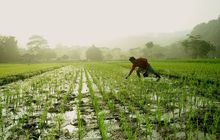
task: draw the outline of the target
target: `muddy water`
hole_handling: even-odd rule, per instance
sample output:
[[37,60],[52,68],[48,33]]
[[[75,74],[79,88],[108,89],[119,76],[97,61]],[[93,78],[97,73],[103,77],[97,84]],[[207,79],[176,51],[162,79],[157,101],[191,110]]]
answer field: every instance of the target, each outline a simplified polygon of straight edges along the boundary
[[77,132],[78,128],[77,127],[73,125],[76,120],[77,122],[77,114],[76,107],[73,107],[72,110],[74,111],[70,111],[66,112],[65,113],[64,117],[65,115],[65,121],[63,125],[64,126],[63,129],[68,130],[69,133]]
[[85,129],[86,133],[84,139],[101,139],[101,135],[99,129],[97,118],[95,114],[95,111],[92,104],[90,95],[88,86],[87,85],[87,80],[85,75],[85,71],[83,69],[83,76],[82,80],[83,84],[82,89],[82,101],[83,101],[81,106],[80,109],[82,117],[82,119],[84,119],[86,124]]
[[78,100],[77,98],[78,94],[79,84],[80,80],[80,76],[78,76],[76,80],[76,85],[75,83],[74,88],[71,94],[76,97],[73,101],[69,101],[72,102],[73,106],[72,104],[72,108],[71,110],[73,111],[69,111],[65,112],[64,117],[64,123],[62,124],[62,128],[65,132],[66,131],[71,134],[72,133],[74,133],[76,135],[78,130],[78,126],[77,125],[73,125],[77,123],[77,112],[76,108]]
[[[84,126],[83,125],[84,134],[83,139],[88,140],[96,140],[101,139],[101,135],[100,133],[98,124],[94,109],[93,108],[89,91],[87,84],[86,78],[84,70],[82,72],[82,88],[81,92],[82,96],[82,101],[79,107],[81,120]],[[76,108],[78,101],[79,103],[77,96],[79,95],[78,91],[80,82],[80,76],[78,76],[75,87],[73,90],[72,95],[74,95],[76,96],[73,106],[72,111],[65,112],[65,120],[62,126],[63,126],[63,130],[69,131],[70,135],[74,135],[76,136],[75,139],[77,139],[78,131],[77,108],[76,110]]]

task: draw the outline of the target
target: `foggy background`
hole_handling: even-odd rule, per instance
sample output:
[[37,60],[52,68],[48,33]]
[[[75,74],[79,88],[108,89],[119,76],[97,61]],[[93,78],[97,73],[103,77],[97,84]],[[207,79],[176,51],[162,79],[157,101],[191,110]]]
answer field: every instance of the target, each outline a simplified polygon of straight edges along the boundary
[[[57,60],[88,59],[88,48],[95,48],[95,53],[100,52],[100,57],[96,60],[123,60],[132,55],[137,57],[162,58],[202,58],[207,57],[212,58],[219,57],[219,39],[216,39],[220,32],[219,29],[220,1],[218,0],[133,0],[94,0],[90,1],[86,0],[21,0],[17,1],[9,0],[0,0],[0,34],[2,42],[1,51],[1,60],[10,58],[10,61],[17,59],[24,61],[40,61]],[[196,52],[192,46],[201,46],[201,39],[207,42],[205,51],[201,52]],[[16,47],[12,48],[7,47],[7,41]],[[209,24],[198,28],[202,23]],[[210,33],[212,35],[205,36]],[[7,55],[10,51],[11,54]],[[198,36],[195,38],[192,36]]]

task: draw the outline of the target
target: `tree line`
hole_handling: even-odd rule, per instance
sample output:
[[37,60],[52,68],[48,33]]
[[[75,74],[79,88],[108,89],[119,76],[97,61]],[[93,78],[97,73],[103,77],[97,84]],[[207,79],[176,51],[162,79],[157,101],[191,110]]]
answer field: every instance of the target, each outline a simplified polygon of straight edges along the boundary
[[89,47],[70,47],[60,44],[53,48],[49,47],[47,40],[43,37],[38,35],[34,35],[30,37],[26,48],[19,48],[17,42],[16,38],[12,36],[0,36],[0,62],[36,62],[57,61],[80,60],[126,60],[129,56],[144,57],[155,59],[178,58],[211,58],[215,57],[216,46],[209,42],[204,40],[202,40],[200,36],[194,36],[190,35],[187,39],[175,43],[168,46],[163,47],[151,41],[147,42],[144,46],[140,47],[133,48],[128,50],[125,50],[118,48],[97,47],[93,45]]
[[[109,49],[104,47],[100,48],[93,45],[91,47],[83,46],[85,47],[79,46],[67,46],[60,44],[59,44],[55,47],[51,48],[45,38],[39,35],[34,35],[29,38],[28,43],[27,43],[25,48],[19,48],[18,45],[16,38],[12,36],[0,36],[0,63],[15,62],[38,62],[55,61],[59,61],[80,60],[104,60],[119,59],[121,58],[116,56],[119,55],[121,49],[118,48],[114,49]],[[112,54],[116,54],[115,58]]]
[[191,33],[192,36],[199,36],[201,40],[204,40],[211,43],[212,44],[216,47],[214,52],[213,53],[214,56],[219,58],[220,56],[220,15],[217,19],[211,20],[206,23],[201,23],[194,27]]

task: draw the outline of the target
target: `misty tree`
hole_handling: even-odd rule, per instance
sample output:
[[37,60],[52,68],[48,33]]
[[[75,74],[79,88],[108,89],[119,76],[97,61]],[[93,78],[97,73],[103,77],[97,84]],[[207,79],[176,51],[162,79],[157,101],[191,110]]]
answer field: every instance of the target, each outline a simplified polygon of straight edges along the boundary
[[142,53],[143,55],[148,57],[152,55],[152,48],[154,47],[154,43],[151,41],[146,43],[144,48],[142,49]]
[[152,41],[148,42],[145,44],[146,47],[150,49],[153,48],[154,45]]
[[208,57],[208,53],[212,50],[215,50],[215,46],[211,44],[211,43],[204,40],[202,40],[201,41],[200,36],[193,36],[189,35],[188,39],[185,39],[182,43],[183,47],[184,45],[185,51],[185,52],[190,54],[192,58],[203,58]]
[[37,35],[34,35],[29,38],[29,42],[27,43],[28,51],[29,54],[32,55],[32,58],[30,59],[40,61],[45,61],[55,57],[56,56],[54,51],[51,49],[49,47],[47,40],[41,36]]
[[10,62],[17,61],[19,57],[19,53],[16,39],[14,38],[16,37],[10,36],[0,36],[0,62]]
[[42,36],[36,35],[34,35],[29,38],[29,42],[27,44],[29,50],[31,54],[36,55],[39,53],[40,49],[45,48],[49,47],[48,46],[48,43],[46,39],[45,40]]
[[86,52],[86,56],[87,60],[103,60],[103,55],[100,49],[96,47],[93,45],[92,47],[88,48],[88,50]]
[[167,49],[163,51],[166,56],[166,58],[187,58],[189,56],[186,52],[184,48],[184,47],[181,42],[175,42],[163,48]]

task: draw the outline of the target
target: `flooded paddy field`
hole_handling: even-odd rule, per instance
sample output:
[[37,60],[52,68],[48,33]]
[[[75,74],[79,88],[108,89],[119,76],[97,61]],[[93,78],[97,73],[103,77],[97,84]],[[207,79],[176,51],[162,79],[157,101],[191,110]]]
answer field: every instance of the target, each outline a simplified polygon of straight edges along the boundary
[[154,77],[150,77],[138,79],[135,75],[125,80],[125,76],[130,69],[119,65],[116,70],[111,63],[107,64],[101,63],[86,63],[83,65],[73,65],[67,66],[32,77],[24,80],[1,86],[0,89],[0,97],[1,101],[0,108],[0,135],[1,139],[10,139],[14,140],[21,139],[75,139],[92,140],[111,139],[115,140],[134,139],[151,139],[155,140],[166,139],[220,139],[220,94],[218,82],[208,83],[205,81],[194,79],[190,76],[182,78],[172,78],[163,73],[161,78],[158,82]]

